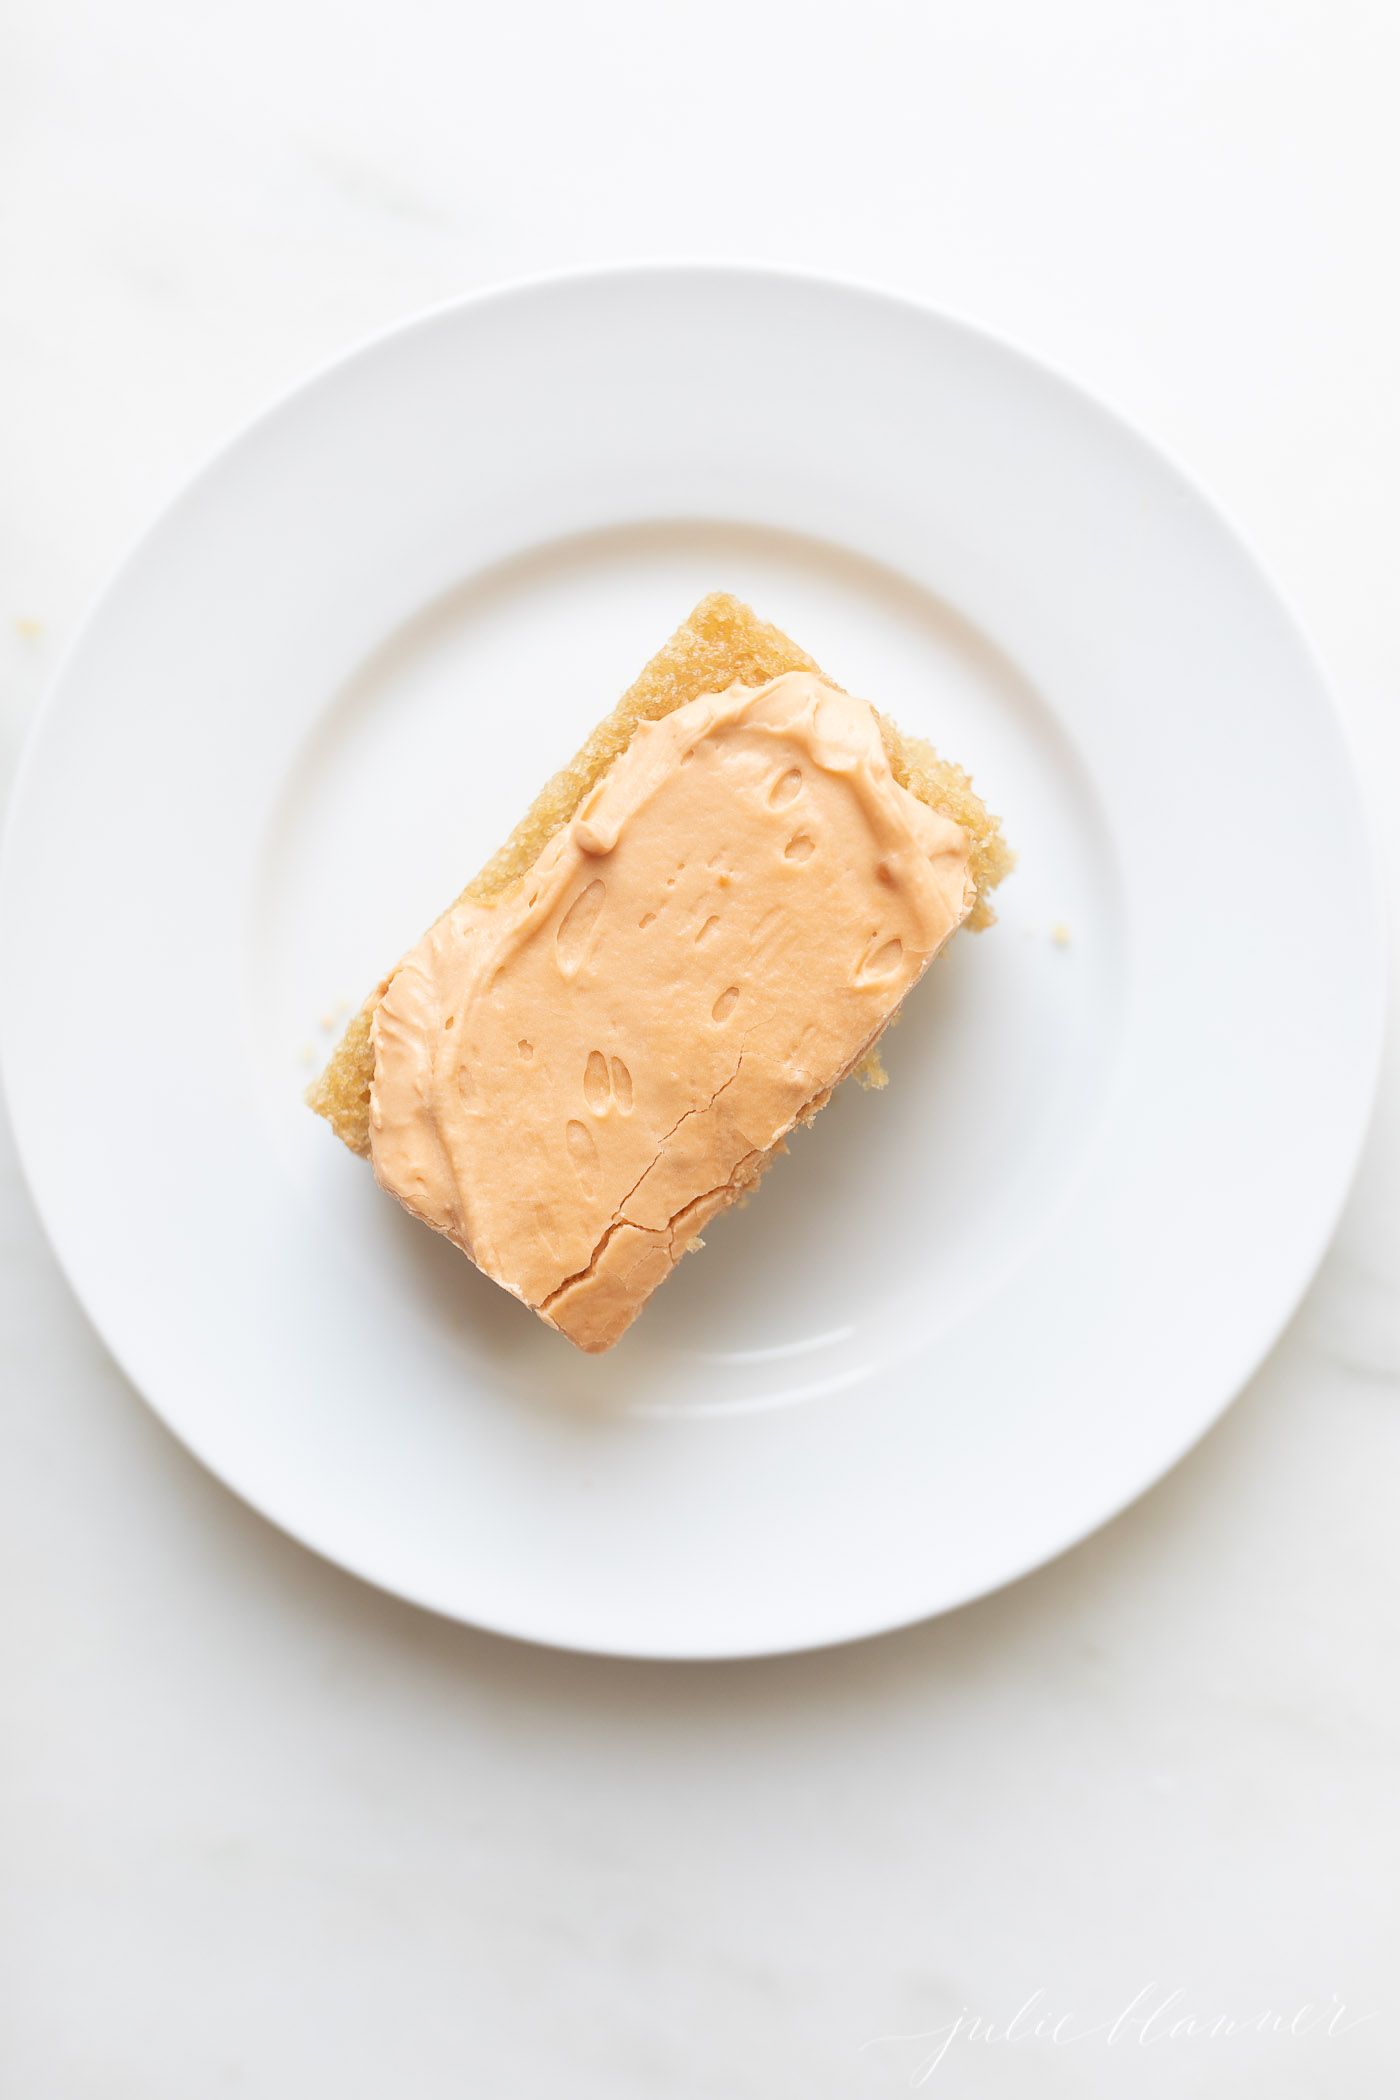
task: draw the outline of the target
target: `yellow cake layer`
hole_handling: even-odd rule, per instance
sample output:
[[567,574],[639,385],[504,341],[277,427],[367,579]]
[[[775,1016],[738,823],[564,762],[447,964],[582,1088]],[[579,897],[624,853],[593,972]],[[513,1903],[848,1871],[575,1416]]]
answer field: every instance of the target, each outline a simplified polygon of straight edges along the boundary
[[[528,872],[551,837],[570,820],[586,796],[628,744],[639,723],[662,718],[689,700],[739,684],[759,686],[788,671],[820,669],[802,649],[736,598],[718,592],[703,599],[594,730],[571,761],[546,784],[507,841],[467,885],[459,900],[491,901],[509,892]],[[974,791],[968,774],[880,715],[882,737],[896,780],[931,808],[954,819],[968,835],[976,904],[966,924],[975,930],[992,922],[991,893],[1014,864],[998,823]],[[374,1067],[370,1031],[374,1010],[389,981],[378,983],[348,1026],[324,1070],[307,1091],[307,1101],[353,1152],[368,1156],[370,1089]]]

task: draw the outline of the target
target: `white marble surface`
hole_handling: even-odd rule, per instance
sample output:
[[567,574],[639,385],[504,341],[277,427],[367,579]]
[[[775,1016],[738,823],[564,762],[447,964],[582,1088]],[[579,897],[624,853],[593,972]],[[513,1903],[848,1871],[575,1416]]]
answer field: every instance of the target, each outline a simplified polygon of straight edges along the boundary
[[[20,2100],[187,2100],[190,2095],[652,2100],[665,2096],[955,2094],[1368,2096],[1391,2090],[1399,2065],[1396,1593],[1400,1564],[1400,1052],[1392,1039],[1380,1111],[1334,1250],[1283,1343],[1220,1428],[1155,1494],[1053,1569],[950,1620],[830,1656],[713,1669],[608,1665],[525,1650],[419,1616],[317,1563],[244,1511],[169,1440],[108,1360],[54,1267],[3,1141],[0,1508],[0,2089]],[[91,591],[168,491],[228,428],[311,364],[402,312],[510,273],[637,254],[757,255],[887,280],[1005,328],[1105,393],[1173,446],[1255,538],[1333,666],[1382,827],[1400,808],[1396,489],[1400,484],[1400,300],[1394,263],[1400,15],[1383,0],[1057,0],[873,1],[852,13],[760,0],[660,9],[629,0],[488,10],[417,0],[374,12],[316,0],[248,0],[235,12],[158,0],[10,0],[0,36],[0,759],[8,776],[27,721]],[[1167,2034],[1182,2015],[1294,2018],[1300,2033]],[[963,2011],[998,2023],[984,2041],[938,2036]]]

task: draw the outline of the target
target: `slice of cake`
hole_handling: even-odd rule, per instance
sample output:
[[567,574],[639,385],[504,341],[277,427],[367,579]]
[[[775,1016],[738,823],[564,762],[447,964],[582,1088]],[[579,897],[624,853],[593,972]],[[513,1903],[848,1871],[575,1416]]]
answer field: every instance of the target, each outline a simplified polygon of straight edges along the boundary
[[823,677],[798,647],[735,600],[705,599],[536,802],[506,845],[365,1002],[307,1099],[353,1150],[370,1156],[379,1183],[583,1350],[610,1348],[711,1218],[750,1189],[798,1121],[810,1119],[850,1071],[865,1064],[903,998],[959,925],[990,922],[989,894],[1012,864],[1000,831],[962,773]]

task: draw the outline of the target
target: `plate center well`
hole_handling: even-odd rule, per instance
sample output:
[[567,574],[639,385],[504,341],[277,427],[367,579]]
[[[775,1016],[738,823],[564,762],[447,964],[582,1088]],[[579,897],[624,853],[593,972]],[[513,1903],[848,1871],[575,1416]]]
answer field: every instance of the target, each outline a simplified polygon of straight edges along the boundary
[[[902,576],[832,546],[750,527],[672,522],[599,532],[546,546],[466,581],[392,632],[325,703],[284,784],[264,839],[249,931],[261,1101],[280,1161],[351,1262],[388,1266],[423,1318],[516,1392],[647,1410],[764,1404],[830,1389],[919,1347],[986,1298],[1047,1227],[1091,1144],[1116,1057],[1122,1001],[1123,907],[1111,837],[1085,763],[1029,677],[938,598]],[[787,630],[839,679],[967,767],[1003,821],[1021,864],[1000,893],[1000,923],[983,936],[961,936],[915,993],[883,1049],[891,1086],[875,1095],[849,1084],[771,1172],[751,1205],[716,1221],[612,1357],[579,1359],[442,1242],[405,1218],[299,1103],[310,1060],[323,1058],[344,1015],[506,835],[548,773],[564,760],[699,596],[730,589]]]

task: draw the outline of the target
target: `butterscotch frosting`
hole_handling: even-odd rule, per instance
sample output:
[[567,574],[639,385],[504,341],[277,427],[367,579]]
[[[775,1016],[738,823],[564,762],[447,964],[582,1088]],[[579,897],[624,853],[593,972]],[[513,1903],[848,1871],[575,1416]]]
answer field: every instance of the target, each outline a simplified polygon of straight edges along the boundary
[[370,1151],[379,1183],[586,1351],[610,1347],[712,1216],[753,1182],[772,1150],[859,1060],[974,901],[965,833],[893,780],[873,709],[808,673],[790,673],[762,686],[698,698],[645,725],[518,885],[496,903],[463,902],[443,916],[395,971],[374,1013]]

